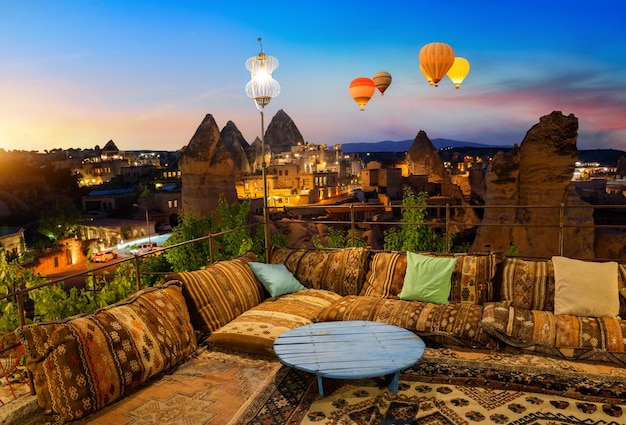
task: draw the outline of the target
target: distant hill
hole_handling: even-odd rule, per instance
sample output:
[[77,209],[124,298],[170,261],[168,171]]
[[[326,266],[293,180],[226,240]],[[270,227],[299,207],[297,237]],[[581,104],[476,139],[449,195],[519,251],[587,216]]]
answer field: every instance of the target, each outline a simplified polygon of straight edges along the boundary
[[[412,144],[414,140],[404,140],[401,141],[360,142],[344,143],[342,146],[344,152],[349,153],[377,152],[402,152],[407,151]],[[513,146],[497,146],[485,144],[453,140],[449,139],[438,138],[431,140],[436,149],[440,149],[448,147],[457,148],[463,147],[478,148],[510,148]]]
[[[360,142],[346,143],[342,145],[343,151],[347,153],[379,153],[383,152],[396,153],[406,152],[410,147],[414,140],[403,140],[400,141]],[[579,161],[584,162],[598,162],[603,165],[610,166],[616,166],[619,157],[626,157],[626,151],[611,149],[596,149],[592,150],[579,150]],[[498,145],[493,145],[438,138],[432,140],[435,149],[454,148],[463,151],[471,151],[474,149],[502,149],[506,151],[512,148],[512,146]]]
[[597,162],[604,166],[617,166],[617,162],[620,157],[626,157],[626,153],[625,151],[610,149],[597,149],[593,150],[583,150],[579,151],[579,162]]

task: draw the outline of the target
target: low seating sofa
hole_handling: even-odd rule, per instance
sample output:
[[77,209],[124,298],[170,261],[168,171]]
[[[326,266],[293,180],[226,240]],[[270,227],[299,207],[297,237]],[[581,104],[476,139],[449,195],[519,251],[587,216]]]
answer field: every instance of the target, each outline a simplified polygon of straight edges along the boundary
[[[311,250],[273,247],[268,264],[259,263],[251,251],[238,258],[217,262],[203,269],[171,274],[161,286],[140,291],[128,299],[89,315],[70,318],[60,322],[30,325],[17,330],[27,355],[27,366],[33,372],[38,405],[59,422],[82,418],[127,395],[159,373],[165,372],[184,361],[201,344],[238,353],[273,356],[273,341],[284,331],[317,321],[368,320],[387,323],[409,329],[424,339],[428,345],[459,346],[467,349],[529,351],[570,359],[602,361],[626,365],[625,337],[626,319],[626,264],[585,262],[557,257],[547,260],[506,258],[500,253],[442,254],[375,251],[368,248],[347,248],[335,250]],[[598,280],[587,292],[600,296],[599,309],[608,307],[608,313],[593,311],[594,316],[575,315],[576,302],[580,297],[581,285],[571,281],[573,276],[596,276]],[[419,292],[428,279],[439,282],[426,293]],[[582,304],[590,304],[591,295],[583,300]],[[440,275],[425,277],[427,272]]]

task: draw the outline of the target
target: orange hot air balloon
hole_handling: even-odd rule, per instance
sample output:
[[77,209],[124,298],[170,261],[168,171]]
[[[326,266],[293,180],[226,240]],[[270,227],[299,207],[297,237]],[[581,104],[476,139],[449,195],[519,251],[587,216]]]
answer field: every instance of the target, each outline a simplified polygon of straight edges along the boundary
[[420,70],[431,86],[435,84],[434,83],[432,77],[426,72],[421,63],[420,64],[419,66]]
[[365,77],[360,77],[355,79],[350,83],[349,90],[351,95],[355,101],[359,106],[360,110],[363,111],[365,106],[370,99],[374,94],[376,89],[376,85],[372,79]]
[[420,64],[428,75],[432,77],[434,85],[438,86],[439,81],[444,78],[446,74],[453,64],[455,57],[454,50],[448,44],[439,42],[433,42],[422,47],[419,54],[419,60]]
[[375,84],[377,89],[380,91],[381,95],[384,95],[385,90],[388,88],[392,81],[392,77],[391,74],[385,71],[381,71],[374,74],[372,79]]
[[456,57],[452,66],[446,74],[455,85],[456,89],[459,89],[460,85],[468,74],[470,70],[470,65],[468,60],[464,58],[460,57]]

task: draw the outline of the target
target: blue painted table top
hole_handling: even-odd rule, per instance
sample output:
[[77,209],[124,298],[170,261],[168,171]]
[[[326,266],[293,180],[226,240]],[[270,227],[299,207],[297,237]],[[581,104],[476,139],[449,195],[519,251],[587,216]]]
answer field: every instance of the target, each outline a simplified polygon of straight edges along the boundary
[[323,391],[320,378],[354,379],[369,378],[394,375],[391,387],[396,392],[399,371],[416,364],[422,357],[426,348],[424,342],[411,331],[399,327],[371,321],[340,321],[315,323],[290,330],[280,335],[274,342],[274,350],[282,363],[317,375],[321,395]]

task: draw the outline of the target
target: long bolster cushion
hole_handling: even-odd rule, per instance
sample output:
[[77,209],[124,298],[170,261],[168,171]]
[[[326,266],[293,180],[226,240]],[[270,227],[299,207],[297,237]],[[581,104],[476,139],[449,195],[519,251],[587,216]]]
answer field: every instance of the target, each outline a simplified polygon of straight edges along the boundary
[[[492,301],[493,295],[493,279],[496,273],[497,265],[500,260],[497,254],[493,253],[487,254],[430,254],[425,255],[453,258],[457,259],[451,278],[451,289],[449,300],[452,303],[482,304],[488,301]],[[403,287],[407,264],[406,252],[380,252],[374,254],[370,262],[370,267],[360,295],[397,299]]]
[[171,275],[167,278],[183,282],[183,294],[187,303],[192,323],[195,329],[205,332],[212,332],[218,329],[249,309],[259,304],[265,298],[265,290],[254,274],[248,263],[258,260],[253,252],[249,252],[235,259],[219,261],[204,269],[177,273]]
[[421,337],[436,336],[441,341],[471,347],[496,348],[497,342],[484,332],[480,325],[482,310],[482,305],[461,303],[439,304],[424,302],[361,296],[347,296],[335,302],[321,313],[316,320],[321,321],[368,320],[381,322],[402,327],[413,331]]
[[326,290],[306,289],[274,298],[269,298],[257,306],[245,312],[224,326],[212,333],[207,340],[219,347],[230,350],[265,355],[274,355],[273,342],[282,333],[288,330],[311,323],[325,309],[342,296]]
[[65,422],[83,417],[128,394],[151,377],[178,364],[198,347],[182,293],[180,282],[170,282],[162,287],[145,289],[126,299],[88,315],[73,317],[62,321],[30,325],[16,329],[27,356],[27,366],[33,375],[38,404],[57,422]]
[[616,317],[605,317],[599,318],[568,315],[555,315],[551,312],[547,311],[521,309],[502,303],[487,303],[484,307],[481,325],[488,334],[501,341],[511,346],[550,353],[562,357],[576,359],[590,359],[596,357],[614,362],[623,363],[626,354],[625,350],[626,342],[626,321]]
[[316,250],[296,249],[280,247],[273,247],[270,256],[270,264],[283,263],[304,286],[310,289],[321,289],[331,291],[341,295],[358,295],[362,288],[366,272],[366,267],[369,256],[369,249],[361,247],[332,250]]

